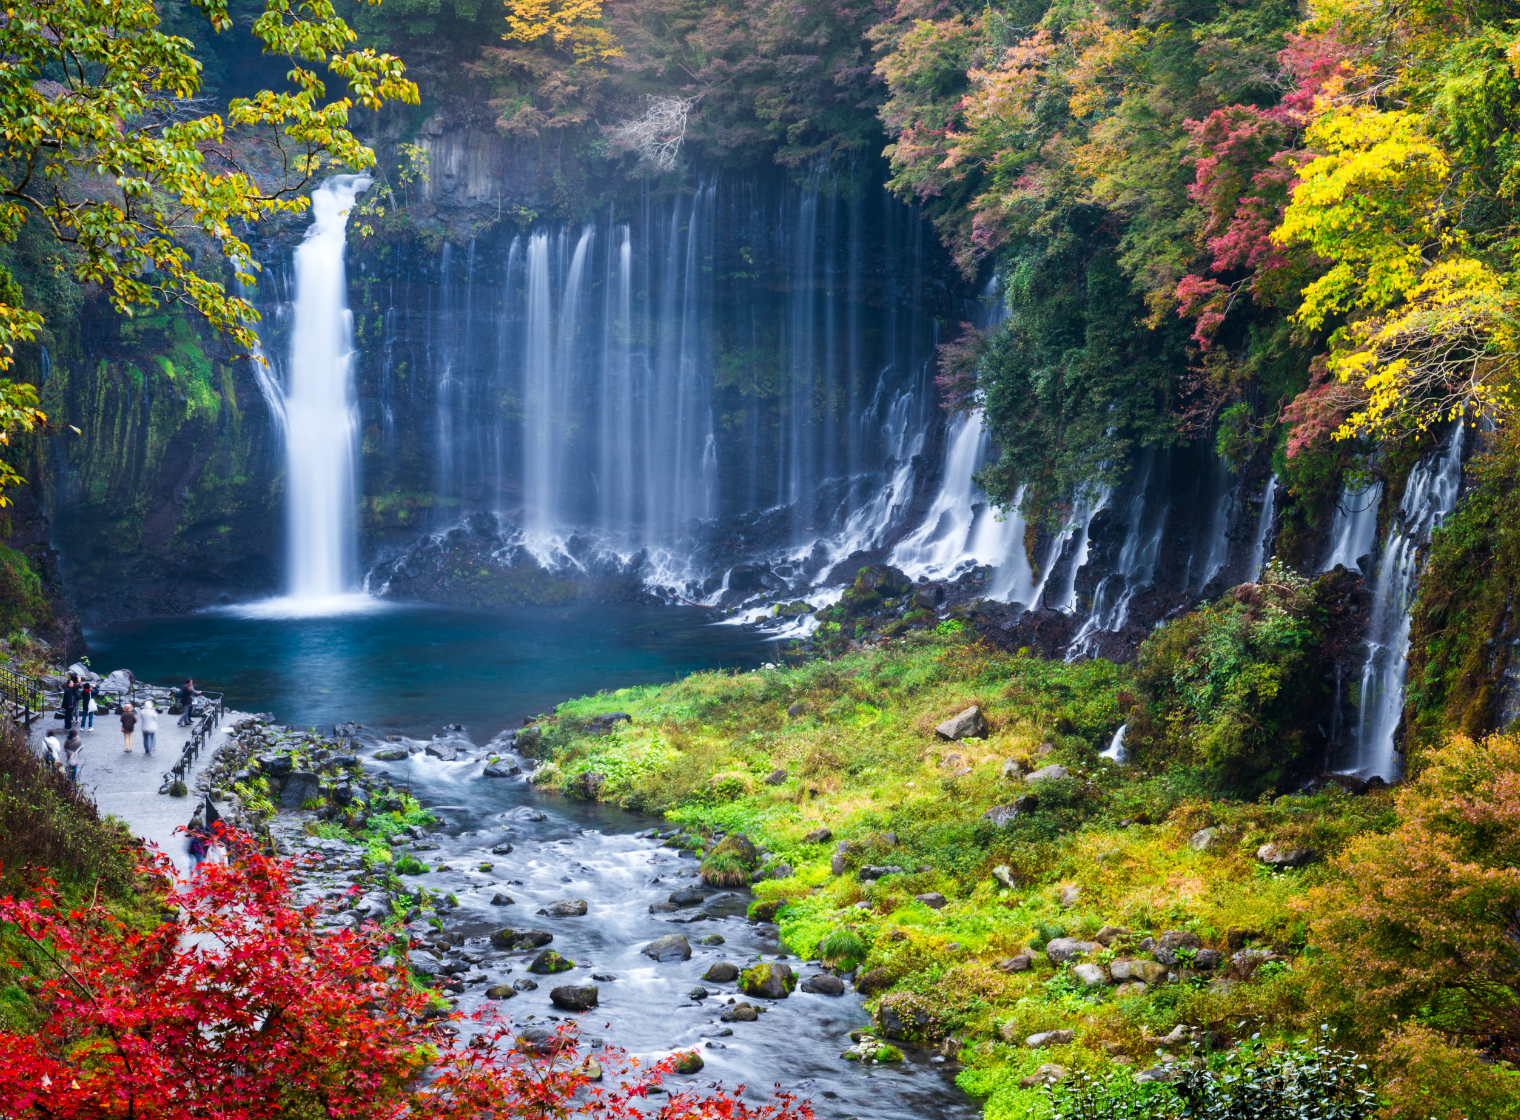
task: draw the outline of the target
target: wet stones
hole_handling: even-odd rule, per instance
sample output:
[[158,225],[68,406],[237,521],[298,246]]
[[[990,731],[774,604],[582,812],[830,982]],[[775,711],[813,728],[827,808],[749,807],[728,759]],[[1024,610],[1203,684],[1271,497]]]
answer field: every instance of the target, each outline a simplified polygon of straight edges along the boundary
[[674,1071],[680,1074],[694,1074],[701,1071],[706,1063],[697,1051],[693,1050],[679,1053],[675,1057]]
[[707,895],[701,890],[697,888],[681,888],[669,894],[668,899],[669,904],[682,908],[698,906],[705,902]]
[[825,974],[819,974],[804,979],[800,985],[800,990],[807,993],[835,996],[841,996],[845,994],[846,988],[843,980],[836,976]]
[[738,984],[741,991],[753,997],[773,999],[783,999],[790,995],[797,982],[795,974],[789,966],[781,962],[761,962],[739,973]]
[[258,757],[259,768],[266,775],[272,777],[284,777],[292,772],[294,764],[292,757],[287,754],[266,754]]
[[563,1010],[576,1011],[586,1011],[598,1006],[599,998],[599,988],[594,985],[563,985],[551,990],[550,997],[553,1005]]
[[563,957],[555,951],[547,949],[540,952],[526,967],[526,971],[537,974],[551,974],[569,970],[575,967],[575,961]]
[[458,747],[446,741],[435,741],[425,746],[425,752],[428,756],[451,762],[458,760]]
[[378,761],[389,762],[406,760],[409,756],[409,752],[403,748],[389,748],[374,752],[372,757]]
[[659,938],[644,947],[640,952],[658,962],[683,961],[690,960],[692,949],[685,935],[671,934]]
[[522,772],[518,766],[504,760],[498,760],[487,765],[483,770],[483,776],[491,778],[510,778],[518,775]]
[[502,906],[515,904],[515,900],[508,895],[500,892],[496,892],[491,899],[491,905]]
[[737,979],[740,970],[732,962],[721,961],[713,964],[702,976],[702,980],[714,983],[730,983]]
[[556,918],[583,917],[588,913],[588,905],[586,901],[578,899],[565,899],[550,902],[536,913]]
[[517,990],[508,985],[502,984],[489,987],[485,990],[485,997],[489,999],[499,1001],[514,998],[517,994]]
[[532,929],[519,930],[508,926],[491,933],[490,942],[493,947],[502,950],[537,948],[553,941],[553,934],[547,931]]
[[757,1020],[761,1010],[746,1001],[742,1001],[725,1009],[719,1016],[721,1022],[752,1022]]

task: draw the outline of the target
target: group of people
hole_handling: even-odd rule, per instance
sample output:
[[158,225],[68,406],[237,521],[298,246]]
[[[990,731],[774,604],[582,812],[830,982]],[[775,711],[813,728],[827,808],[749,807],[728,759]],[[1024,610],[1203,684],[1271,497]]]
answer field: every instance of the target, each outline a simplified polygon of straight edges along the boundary
[[[44,752],[55,768],[77,784],[83,743],[76,719],[84,730],[93,730],[95,714],[100,710],[99,686],[87,681],[81,681],[77,673],[70,672],[63,692],[63,704],[65,739],[60,743],[54,730],[50,730],[44,740]],[[155,749],[159,714],[151,698],[145,700],[140,711],[129,701],[121,704],[120,723],[124,744],[124,755],[133,753],[135,733],[141,728],[143,753],[150,758]],[[179,726],[186,726],[191,722],[193,701],[201,692],[195,688],[193,679],[187,679],[177,692],[182,711]]]

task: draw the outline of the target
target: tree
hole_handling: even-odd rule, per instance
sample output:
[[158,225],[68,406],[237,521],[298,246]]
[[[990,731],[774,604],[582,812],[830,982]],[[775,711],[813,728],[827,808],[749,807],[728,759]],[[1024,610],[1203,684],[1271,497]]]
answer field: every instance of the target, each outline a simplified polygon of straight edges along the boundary
[[[307,205],[305,188],[326,167],[361,169],[374,165],[374,154],[349,131],[349,112],[356,104],[375,111],[390,100],[418,104],[418,92],[398,58],[368,50],[348,50],[355,37],[327,0],[269,0],[252,28],[265,53],[289,58],[288,88],[231,100],[223,117],[197,101],[202,71],[190,40],[163,32],[153,0],[22,0],[7,7],[0,37],[0,241],[13,242],[26,222],[40,222],[67,253],[67,266],[77,283],[101,286],[122,315],[172,302],[187,305],[244,347],[252,347],[257,311],[229,288],[222,264],[228,261],[243,285],[252,285],[259,266],[237,231],[272,215],[298,212]],[[34,339],[42,323],[7,272],[0,276],[0,373],[12,367],[16,344]],[[29,388],[0,379],[0,441],[46,422]],[[218,33],[230,27],[228,0],[191,0]],[[344,96],[329,98],[322,70],[344,83]],[[18,480],[13,470],[0,465],[0,487]]]
[[[0,1032],[0,1115],[58,1120],[103,1120],[107,1117],[244,1120],[308,1115],[363,1120],[594,1117],[610,1119],[648,1115],[634,1108],[669,1068],[670,1060],[640,1073],[635,1062],[603,1053],[616,1075],[607,1088],[593,1085],[572,1024],[545,1038],[518,1039],[507,1021],[485,1014],[465,1033],[454,1026],[459,1014],[439,1015],[431,993],[415,984],[405,963],[405,942],[394,942],[376,926],[330,933],[316,927],[316,907],[296,908],[289,903],[295,865],[257,854],[244,834],[228,833],[231,847],[244,853],[230,866],[207,866],[176,890],[163,857],[143,860],[144,887],[177,909],[143,930],[96,903],[69,910],[54,885],[46,881],[25,897],[0,899],[0,922],[12,925],[25,948],[4,978],[33,997],[38,1021],[35,1033]],[[702,1101],[678,1092],[654,1115],[667,1119],[811,1120],[811,1109],[785,1096],[756,1108],[722,1093]]]

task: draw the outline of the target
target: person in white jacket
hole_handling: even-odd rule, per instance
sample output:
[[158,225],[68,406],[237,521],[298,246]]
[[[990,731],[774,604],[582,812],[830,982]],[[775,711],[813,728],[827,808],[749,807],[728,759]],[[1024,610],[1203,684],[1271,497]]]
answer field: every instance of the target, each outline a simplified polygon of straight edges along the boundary
[[142,732],[144,753],[149,756],[153,755],[158,725],[158,714],[152,700],[148,699],[144,704],[140,713],[140,727]]

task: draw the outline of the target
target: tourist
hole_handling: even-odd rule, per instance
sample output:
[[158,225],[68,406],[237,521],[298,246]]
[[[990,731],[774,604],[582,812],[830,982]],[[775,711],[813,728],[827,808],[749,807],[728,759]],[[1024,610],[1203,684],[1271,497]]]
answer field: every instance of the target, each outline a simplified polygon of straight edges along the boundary
[[65,729],[72,729],[80,700],[79,678],[76,673],[70,672],[63,691],[62,703]]
[[190,827],[187,847],[191,863],[191,870],[193,874],[205,859],[208,853],[208,845],[200,826],[199,817],[197,817]]
[[192,721],[192,710],[194,697],[202,695],[194,686],[193,678],[187,678],[179,692],[179,701],[182,707],[182,711],[178,726],[188,726]]
[[53,732],[49,731],[44,740],[44,757],[51,765],[57,773],[63,773],[63,756],[61,744]]
[[64,742],[63,747],[67,775],[70,781],[77,785],[79,769],[81,764],[80,759],[83,748],[83,742],[78,729],[70,731]]
[[144,702],[140,717],[144,755],[151,757],[156,743],[156,733],[158,729],[158,714],[151,698]]
[[125,703],[122,708],[121,725],[124,741],[124,753],[132,753],[133,735],[138,718],[130,703]]
[[97,698],[97,687],[88,681],[84,681],[81,686],[80,693],[80,726],[86,729],[93,730],[95,713],[98,709]]

